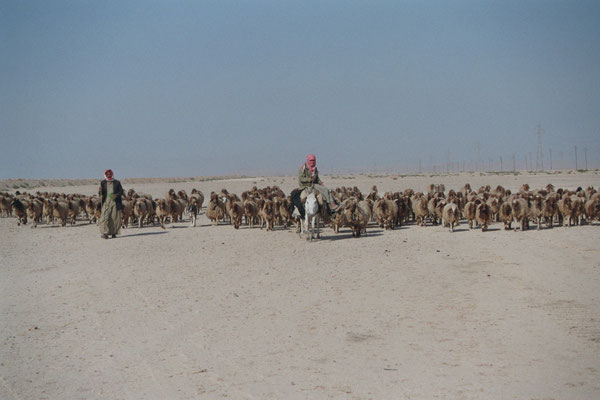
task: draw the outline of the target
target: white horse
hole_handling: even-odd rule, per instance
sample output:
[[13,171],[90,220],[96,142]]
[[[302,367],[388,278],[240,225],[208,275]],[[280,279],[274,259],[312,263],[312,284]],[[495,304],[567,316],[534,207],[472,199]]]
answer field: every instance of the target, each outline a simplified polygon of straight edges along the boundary
[[320,237],[319,226],[319,204],[315,192],[314,188],[308,188],[306,200],[304,205],[305,211],[305,217],[302,226],[301,235],[308,230],[306,240],[308,241],[312,241],[316,231],[316,238],[319,239]]

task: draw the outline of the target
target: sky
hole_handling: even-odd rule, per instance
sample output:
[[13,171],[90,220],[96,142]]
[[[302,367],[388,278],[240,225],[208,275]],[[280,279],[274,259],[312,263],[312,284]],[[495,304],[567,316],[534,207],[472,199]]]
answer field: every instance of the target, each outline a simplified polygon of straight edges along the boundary
[[240,174],[251,175],[295,174],[309,152],[316,154],[320,173],[454,171],[461,169],[513,169],[537,165],[537,128],[541,124],[544,167],[548,169],[552,150],[553,168],[575,168],[575,145],[580,169],[587,155],[589,168],[600,168],[600,1],[530,1],[376,1],[273,1],[154,1],[10,0],[0,2],[0,178],[101,178],[105,169],[112,168],[117,177],[183,177]]

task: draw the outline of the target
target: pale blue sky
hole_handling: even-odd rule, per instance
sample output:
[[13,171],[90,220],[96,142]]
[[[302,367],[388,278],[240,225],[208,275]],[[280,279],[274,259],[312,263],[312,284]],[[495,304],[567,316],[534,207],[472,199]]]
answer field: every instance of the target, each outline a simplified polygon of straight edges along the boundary
[[512,168],[513,153],[521,169],[525,153],[536,157],[536,124],[542,122],[546,162],[551,147],[556,168],[562,153],[564,167],[574,167],[573,145],[578,145],[580,168],[587,148],[589,167],[600,166],[600,1],[67,1],[7,1],[0,2],[0,178],[98,178],[109,166],[120,177],[295,173],[308,151],[316,154],[321,173],[365,170],[416,171],[420,162],[425,172],[435,163],[445,170],[447,158],[469,168],[477,158],[477,141],[483,162],[493,158],[497,170],[502,156],[505,169]]

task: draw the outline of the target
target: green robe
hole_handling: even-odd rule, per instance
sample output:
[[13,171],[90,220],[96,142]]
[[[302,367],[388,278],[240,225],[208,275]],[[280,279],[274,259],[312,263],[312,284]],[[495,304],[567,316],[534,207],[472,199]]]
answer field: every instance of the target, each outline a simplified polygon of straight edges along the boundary
[[315,170],[312,175],[309,168],[306,164],[303,164],[299,171],[298,180],[300,188],[304,188],[312,186],[322,195],[324,200],[327,204],[331,204],[332,200],[330,189],[322,185],[322,182],[319,177],[317,168],[315,166]]
[[102,205],[101,214],[99,225],[101,234],[106,235],[116,235],[120,233],[121,223],[121,212],[117,208],[116,202],[112,197],[114,186],[112,181],[107,181],[107,197]]

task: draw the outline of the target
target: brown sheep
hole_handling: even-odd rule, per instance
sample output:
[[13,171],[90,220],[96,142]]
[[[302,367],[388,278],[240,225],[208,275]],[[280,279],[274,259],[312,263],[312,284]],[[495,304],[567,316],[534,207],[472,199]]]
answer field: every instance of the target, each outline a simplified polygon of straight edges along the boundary
[[57,200],[52,202],[53,215],[55,219],[59,219],[61,222],[61,226],[66,226],[67,221],[69,214],[69,209],[68,205],[69,204],[64,201],[59,201]]
[[212,192],[209,201],[207,205],[206,215],[215,226],[218,225],[219,220],[223,220],[225,213],[223,204],[217,193]]
[[27,213],[28,217],[32,222],[32,228],[37,227],[37,223],[41,221],[42,217],[43,209],[43,202],[36,198],[32,199],[27,207]]
[[510,230],[513,219],[512,208],[510,202],[506,201],[501,204],[499,212],[499,218],[501,222],[503,222],[505,231],[506,230]]
[[157,203],[156,210],[156,214],[160,222],[160,224],[161,228],[166,229],[165,226],[165,222],[166,220],[170,214],[170,208],[169,201],[165,199],[160,199]]
[[49,224],[53,222],[54,217],[53,212],[52,201],[49,199],[45,199],[43,202],[43,206],[42,217],[46,219],[46,223]]
[[127,200],[122,200],[121,219],[121,226],[126,228],[128,226],[129,220],[133,214],[133,207],[131,202]]
[[596,198],[597,199],[591,199],[586,202],[584,207],[588,222],[591,224],[593,220],[600,219],[600,199]]
[[453,232],[454,227],[458,225],[460,217],[460,213],[459,209],[457,205],[453,203],[449,203],[444,205],[442,212],[442,221],[444,226],[449,226],[450,232]]
[[27,208],[29,204],[28,200],[24,198],[20,198],[16,197],[12,201],[11,205],[17,218],[17,222],[19,226],[22,224],[27,224]]
[[70,218],[71,222],[71,225],[74,225],[76,223],[76,219],[79,214],[80,210],[79,200],[68,200],[67,204],[68,206],[68,214]]
[[469,229],[473,229],[475,227],[476,219],[476,212],[478,204],[478,200],[476,201],[470,201],[465,204],[463,212],[464,217],[467,221],[469,228]]
[[492,220],[498,222],[499,222],[499,215],[498,215],[501,203],[500,202],[497,196],[493,195],[488,198],[486,202],[487,204],[490,208],[492,215]]
[[227,210],[230,217],[232,223],[235,229],[239,229],[242,219],[244,215],[244,207],[241,201],[236,200],[236,196],[230,195],[227,204]]
[[274,230],[275,204],[272,200],[266,199],[262,207],[259,212],[259,216],[261,220],[261,229],[266,225],[266,231]]
[[427,200],[428,199],[421,194],[418,193],[413,196],[412,201],[413,212],[415,216],[417,224],[421,226],[425,226],[426,224],[425,218],[428,216]]
[[483,202],[477,206],[476,211],[476,219],[478,223],[481,227],[482,231],[487,231],[488,227],[491,223],[493,217],[491,207],[487,203]]
[[376,200],[373,206],[373,212],[375,215],[381,228],[385,225],[385,229],[394,229],[398,213],[398,209],[397,205],[394,201],[381,198]]
[[286,229],[291,223],[293,211],[294,206],[292,205],[290,197],[281,198],[279,210],[279,214],[282,220],[283,224]]
[[148,214],[148,210],[147,206],[146,199],[139,198],[135,200],[133,208],[133,214],[134,214],[138,221],[138,227],[142,229],[144,219],[147,218]]
[[86,200],[85,204],[85,208],[88,215],[89,221],[89,223],[96,222],[97,220],[95,213],[96,207],[99,202],[99,198],[91,197]]
[[360,201],[358,202],[354,199],[349,199],[345,204],[343,211],[345,215],[346,223],[352,230],[352,235],[357,238],[360,237],[361,233],[367,233],[367,227],[368,223],[371,219],[371,211],[370,207],[366,201]]
[[13,210],[11,203],[12,203],[12,198],[8,196],[4,195],[0,197],[0,208],[1,216],[4,217],[8,217],[12,216]]
[[544,202],[541,196],[537,195],[534,196],[529,205],[529,217],[537,223],[537,229],[540,230],[541,226],[542,219],[544,215]]
[[567,194],[558,201],[558,209],[563,221],[563,227],[568,225],[570,228],[571,224],[571,217],[573,213],[573,205],[571,197]]
[[248,199],[244,201],[244,213],[246,224],[251,228],[253,228],[256,221],[259,213],[259,209],[257,203],[249,197]]
[[513,198],[510,204],[512,208],[513,219],[515,223],[515,231],[517,230],[517,226],[520,226],[521,230],[522,231],[529,228],[529,223],[528,219],[529,213],[529,209],[527,200],[520,198]]
[[554,216],[558,213],[558,209],[556,197],[551,195],[544,200],[543,215],[546,221],[549,228],[553,227]]

